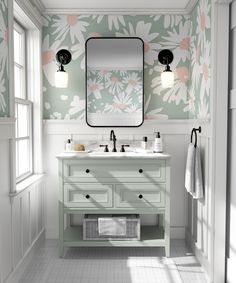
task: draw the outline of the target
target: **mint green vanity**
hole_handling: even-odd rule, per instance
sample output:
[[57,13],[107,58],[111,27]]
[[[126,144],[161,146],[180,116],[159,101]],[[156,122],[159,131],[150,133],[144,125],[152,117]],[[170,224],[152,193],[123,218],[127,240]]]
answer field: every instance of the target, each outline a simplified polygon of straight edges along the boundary
[[[59,242],[60,256],[64,256],[64,247],[77,247],[81,246],[85,247],[106,246],[119,247],[123,246],[136,247],[165,247],[166,256],[169,256],[170,250],[170,156],[167,154],[152,154],[154,153],[140,154],[136,153],[92,154],[87,153],[81,154],[69,154],[65,153],[57,156],[59,163]],[[83,240],[83,233],[82,226],[72,226],[68,216],[71,214],[155,214],[159,215],[159,223],[155,226],[141,226],[141,240],[87,241]]]

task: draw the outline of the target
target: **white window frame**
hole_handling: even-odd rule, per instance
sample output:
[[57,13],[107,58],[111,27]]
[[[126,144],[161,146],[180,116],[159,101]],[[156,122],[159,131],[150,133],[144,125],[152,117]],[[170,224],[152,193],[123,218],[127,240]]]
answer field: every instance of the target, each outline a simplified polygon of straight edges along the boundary
[[15,139],[11,141],[11,153],[12,157],[11,172],[11,188],[10,190],[11,194],[17,194],[26,189],[31,181],[37,179],[37,176],[42,176],[44,172],[43,161],[43,100],[42,95],[43,93],[42,86],[42,24],[43,24],[41,16],[32,5],[30,1],[25,1],[15,0],[9,3],[11,9],[8,9],[9,15],[9,53],[13,55],[9,57],[9,73],[13,74],[9,78],[9,90],[12,94],[10,97],[10,107],[11,115],[14,116],[15,108],[14,85],[14,62],[13,37],[14,23],[13,19],[23,26],[26,31],[26,46],[27,50],[26,57],[28,67],[26,71],[26,84],[28,99],[33,102],[32,107],[32,120],[33,128],[32,139],[33,157],[32,161],[33,167],[33,174],[21,182],[16,183],[16,162],[15,153],[16,155]]
[[25,96],[23,96],[19,98],[26,99],[27,99],[27,90],[26,85],[27,87],[26,74],[27,69],[26,50],[26,31],[15,19],[14,21],[14,32],[15,30],[22,36],[22,40],[23,44],[20,48],[22,52],[22,54],[20,55],[22,59],[21,64],[14,61],[14,69],[15,71],[15,66],[21,69],[23,69],[22,76],[22,80],[21,93]]
[[[29,141],[28,156],[29,158],[28,163],[29,167],[29,171],[26,172],[16,177],[16,183],[17,183],[25,179],[33,174],[33,141],[32,132],[33,134],[32,121],[33,116],[32,113],[32,108],[33,104],[31,101],[23,99],[17,98],[15,98],[15,106],[18,104],[19,105],[26,105],[30,107],[28,108],[29,112],[28,119],[29,117],[29,123],[28,136],[21,137],[17,137],[16,135],[15,142],[17,148],[18,144],[18,141],[23,140],[27,140]],[[17,155],[16,158],[16,172],[19,172],[19,158]],[[19,152],[19,147],[17,151],[16,149],[16,156]],[[16,106],[15,109],[16,112],[18,108]],[[18,133],[18,129],[16,129],[17,134]],[[19,123],[16,123],[16,128],[18,124]],[[18,118],[18,113],[16,113],[16,114]],[[17,161],[18,159],[18,163]]]
[[[29,142],[28,154],[28,158],[27,162],[29,170],[20,175],[17,174],[19,171],[20,166],[19,155],[19,148],[16,151],[16,158],[15,156],[16,163],[15,170],[16,168],[16,183],[20,182],[33,174],[33,113],[32,115],[33,103],[28,98],[27,87],[27,83],[26,76],[28,64],[27,65],[26,54],[27,46],[26,42],[27,38],[27,30],[22,27],[17,21],[14,21],[14,30],[21,34],[22,38],[22,45],[20,48],[22,51],[21,57],[22,59],[20,63],[14,61],[14,65],[23,70],[21,80],[22,78],[22,83],[20,93],[21,91],[21,97],[15,97],[15,111],[19,111],[17,105],[27,105],[29,108],[28,117],[29,127],[28,132],[28,136],[22,137],[18,137],[18,129],[16,129],[15,147],[19,147],[19,140],[28,140]],[[18,113],[16,115],[18,118]],[[18,125],[18,123],[15,124]]]

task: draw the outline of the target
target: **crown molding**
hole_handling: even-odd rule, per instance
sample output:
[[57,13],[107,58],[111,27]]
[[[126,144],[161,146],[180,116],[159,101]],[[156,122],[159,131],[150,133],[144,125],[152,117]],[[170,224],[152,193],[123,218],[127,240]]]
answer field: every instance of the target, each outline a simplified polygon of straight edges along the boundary
[[[42,24],[42,16],[41,12],[36,8],[38,7],[33,6],[31,2],[30,4],[30,1],[22,0],[15,0],[14,5],[14,10],[16,14],[20,17],[22,17],[22,12],[29,17],[32,22],[39,28],[41,28]],[[24,19],[24,16],[23,17]]]
[[199,0],[190,0],[187,5],[186,4],[185,10],[187,14],[190,14],[196,5],[198,1]]
[[92,8],[94,9],[45,9],[45,13],[48,14],[74,14],[72,15],[79,14],[90,14],[115,15],[137,15],[168,14],[177,14],[186,15],[189,13],[184,9],[146,9],[140,8],[126,9],[128,8],[111,9],[105,8],[107,9]]
[[32,0],[32,2],[33,2],[35,7],[36,7],[41,14],[42,16],[45,12],[45,7],[43,3],[42,4],[41,0]]
[[215,0],[214,2],[218,4],[227,5],[228,5],[234,1],[232,0]]
[[[190,0],[184,9],[163,9],[158,8],[154,9],[150,8],[131,8],[133,9],[121,8],[117,9],[113,8],[92,8],[94,9],[89,8],[85,9],[86,8],[79,9],[81,8],[67,9],[49,8],[45,8],[45,7],[41,0],[32,0],[34,4],[35,7],[37,8],[41,15],[46,14],[54,14],[58,15],[67,14],[93,14],[116,15],[145,15],[176,14],[187,15],[191,13],[198,1],[199,0]],[[232,0],[215,0],[215,2],[222,4],[224,4],[232,2]]]

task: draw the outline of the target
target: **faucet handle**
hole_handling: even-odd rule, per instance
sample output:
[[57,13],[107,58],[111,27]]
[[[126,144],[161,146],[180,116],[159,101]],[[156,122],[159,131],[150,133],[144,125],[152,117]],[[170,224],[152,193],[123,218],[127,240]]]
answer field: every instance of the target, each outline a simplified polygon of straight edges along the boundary
[[121,149],[120,152],[125,152],[125,147],[129,147],[131,145],[121,145]]
[[105,147],[104,152],[109,152],[108,145],[100,145],[100,147]]

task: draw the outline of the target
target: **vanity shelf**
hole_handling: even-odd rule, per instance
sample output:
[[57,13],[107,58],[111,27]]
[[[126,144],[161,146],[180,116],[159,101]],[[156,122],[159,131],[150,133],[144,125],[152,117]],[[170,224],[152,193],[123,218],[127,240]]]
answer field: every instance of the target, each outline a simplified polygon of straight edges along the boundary
[[106,247],[112,246],[115,247],[120,247],[124,246],[131,247],[163,247],[165,244],[165,236],[164,231],[162,227],[154,226],[141,226],[141,238],[139,241],[135,240],[129,241],[131,240],[124,240],[120,241],[116,240],[112,241],[90,241],[92,240],[87,241],[83,240],[83,226],[75,226],[73,227],[68,227],[64,232],[64,246],[69,247],[101,247],[99,246]]
[[[166,252],[166,256],[169,256],[170,250],[170,158],[169,154],[153,154],[126,156],[119,156],[119,158],[94,156],[88,154],[71,156],[63,155],[58,156],[59,164],[59,252],[61,257],[64,256],[64,247],[164,247]],[[71,214],[86,214],[151,214],[162,215],[162,221],[159,226],[141,226],[141,240],[103,240],[83,240],[83,230],[82,226],[71,226],[69,220]]]

